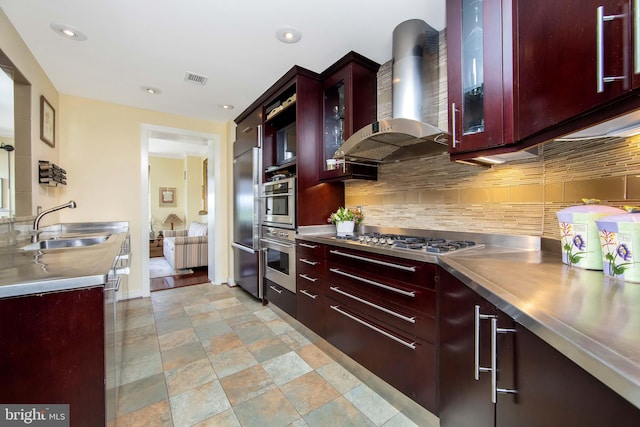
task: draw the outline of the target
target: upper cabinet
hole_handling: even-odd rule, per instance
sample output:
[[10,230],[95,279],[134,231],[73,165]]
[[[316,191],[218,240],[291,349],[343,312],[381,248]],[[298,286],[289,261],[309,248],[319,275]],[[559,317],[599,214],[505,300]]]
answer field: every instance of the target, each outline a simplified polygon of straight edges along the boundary
[[505,116],[510,115],[507,111],[503,114],[504,105],[503,94],[503,77],[501,2],[493,0],[449,0],[447,4],[448,72],[448,94],[450,106],[449,116],[450,148],[451,153],[463,152],[499,146],[509,142],[505,137]]
[[322,122],[323,126],[321,154],[318,165],[320,181],[341,180],[353,178],[366,179],[377,179],[377,167],[350,163],[336,164],[333,157],[335,153],[341,146],[354,132],[367,125],[377,120],[377,72],[379,68],[378,64],[354,52],[350,52],[322,73]]
[[454,160],[485,154],[512,151],[550,140],[640,107],[640,99],[631,96],[640,85],[639,37],[640,19],[637,0],[578,0],[533,2],[521,0],[447,0],[448,76],[450,151]]

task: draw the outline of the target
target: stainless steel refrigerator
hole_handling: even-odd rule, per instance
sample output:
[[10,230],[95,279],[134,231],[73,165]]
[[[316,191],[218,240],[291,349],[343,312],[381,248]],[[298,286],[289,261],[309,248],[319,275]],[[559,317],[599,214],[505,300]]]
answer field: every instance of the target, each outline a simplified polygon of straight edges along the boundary
[[241,153],[234,153],[233,171],[234,187],[234,240],[232,244],[234,260],[234,277],[235,283],[243,288],[257,298],[263,299],[260,242],[260,221],[259,196],[262,172],[262,156],[260,147],[250,147]]

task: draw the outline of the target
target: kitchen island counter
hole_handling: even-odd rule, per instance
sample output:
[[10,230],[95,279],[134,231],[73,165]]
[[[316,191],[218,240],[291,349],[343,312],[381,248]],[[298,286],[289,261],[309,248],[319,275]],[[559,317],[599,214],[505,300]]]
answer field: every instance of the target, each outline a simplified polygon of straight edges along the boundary
[[105,243],[82,247],[34,250],[23,250],[29,241],[19,241],[15,244],[0,248],[0,298],[13,297],[104,285],[107,281],[109,272],[128,234],[128,224],[124,222],[101,222],[99,223],[61,224],[44,228],[39,240],[73,235],[82,236],[91,233],[109,233],[109,238]]
[[562,264],[560,254],[529,247],[504,247],[487,244],[477,248],[440,255],[435,255],[420,251],[390,249],[337,239],[332,235],[305,235],[298,237],[310,241],[438,264],[472,289],[640,409],[640,284],[613,279],[598,271],[584,270]]

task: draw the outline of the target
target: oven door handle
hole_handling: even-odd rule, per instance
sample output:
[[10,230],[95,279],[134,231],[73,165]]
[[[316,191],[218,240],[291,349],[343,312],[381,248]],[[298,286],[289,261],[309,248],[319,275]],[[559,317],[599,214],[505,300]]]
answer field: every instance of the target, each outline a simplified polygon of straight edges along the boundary
[[263,194],[259,195],[259,198],[271,198],[287,196],[294,196],[294,194],[292,193],[279,193],[277,194],[269,195],[265,195]]
[[260,241],[264,243],[266,243],[270,245],[276,245],[290,249],[295,248],[295,243],[291,244],[285,243],[278,241],[269,239],[261,238]]

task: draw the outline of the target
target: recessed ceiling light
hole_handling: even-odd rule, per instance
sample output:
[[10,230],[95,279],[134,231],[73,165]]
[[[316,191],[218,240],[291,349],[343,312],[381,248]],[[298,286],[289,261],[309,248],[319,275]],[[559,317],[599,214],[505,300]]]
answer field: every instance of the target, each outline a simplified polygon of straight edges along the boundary
[[219,107],[226,110],[230,110],[234,109],[234,106],[230,104],[221,104],[223,105],[219,105]]
[[162,93],[161,90],[153,87],[146,86],[142,86],[141,89],[149,94],[156,95],[158,95]]
[[64,37],[73,40],[79,41],[83,41],[87,40],[87,36],[75,27],[66,24],[56,23],[51,22],[50,26],[55,32]]
[[292,44],[297,42],[301,40],[302,36],[301,32],[297,29],[293,27],[289,26],[283,26],[278,29],[275,34],[277,39],[284,43]]

